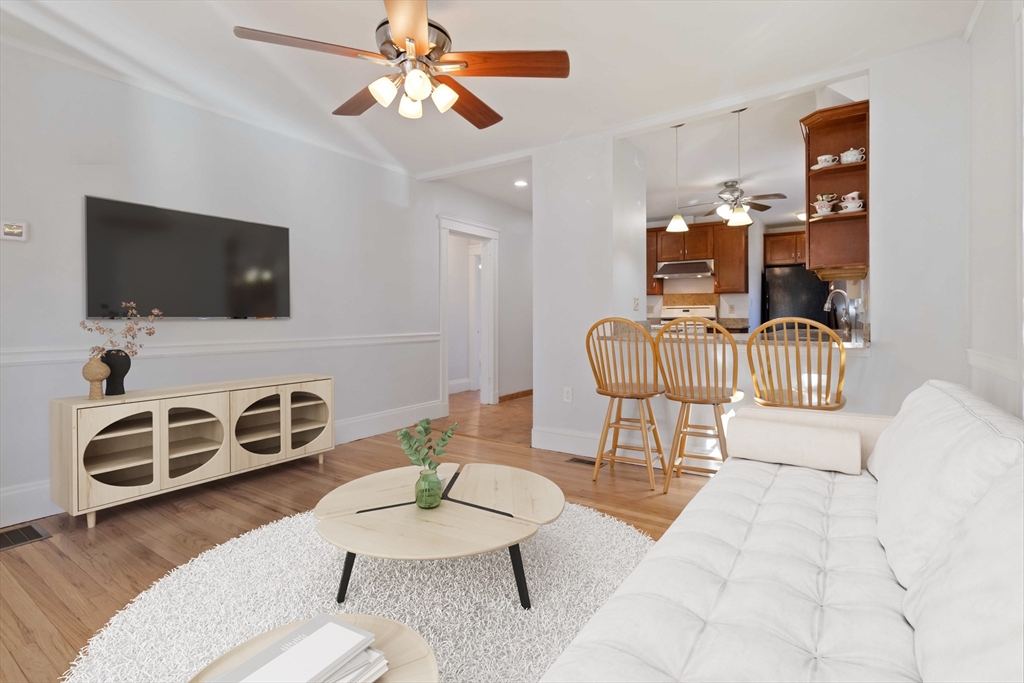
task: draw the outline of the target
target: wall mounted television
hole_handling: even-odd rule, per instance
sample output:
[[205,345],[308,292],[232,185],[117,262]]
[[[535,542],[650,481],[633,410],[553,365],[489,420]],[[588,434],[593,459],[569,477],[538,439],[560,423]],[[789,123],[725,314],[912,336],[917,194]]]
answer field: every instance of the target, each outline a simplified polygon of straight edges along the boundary
[[286,318],[290,316],[289,229],[93,197],[86,197],[86,228],[87,318],[119,317],[123,301],[135,301],[140,311],[160,308],[167,318]]

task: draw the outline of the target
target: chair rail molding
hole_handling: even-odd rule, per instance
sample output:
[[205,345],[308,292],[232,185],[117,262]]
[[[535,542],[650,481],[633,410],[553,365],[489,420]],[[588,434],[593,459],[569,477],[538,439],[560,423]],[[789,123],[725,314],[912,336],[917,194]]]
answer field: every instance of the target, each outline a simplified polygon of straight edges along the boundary
[[1021,382],[1021,364],[1019,360],[968,347],[967,352],[967,362],[970,367],[980,369],[1016,382]]
[[[313,339],[237,341],[213,342],[190,344],[146,344],[145,358],[161,358],[187,356],[274,352],[328,348],[347,348],[402,344],[438,343],[441,339],[440,332],[417,332],[411,333],[332,337]],[[78,347],[44,348],[25,348],[5,349],[0,352],[0,367],[49,364],[82,363],[87,356],[87,345]]]

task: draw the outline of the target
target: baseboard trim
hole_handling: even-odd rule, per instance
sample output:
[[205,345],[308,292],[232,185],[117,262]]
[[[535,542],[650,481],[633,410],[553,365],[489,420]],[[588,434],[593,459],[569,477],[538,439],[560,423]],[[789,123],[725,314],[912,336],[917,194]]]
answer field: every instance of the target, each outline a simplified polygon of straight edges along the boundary
[[335,421],[335,443],[338,445],[400,429],[411,425],[424,418],[436,419],[448,415],[449,405],[440,401],[433,401]]
[[571,454],[595,459],[599,440],[599,434],[573,430],[545,427],[533,427],[531,434],[531,442],[533,448]]
[[62,512],[61,508],[50,501],[49,488],[50,484],[48,479],[0,488],[0,528],[34,520]]
[[[432,332],[420,333],[392,334],[309,339],[224,342],[217,342],[197,344],[147,344],[144,357],[153,358],[250,353],[261,353],[302,350],[345,348],[403,344],[440,343],[440,334]],[[83,346],[70,348],[16,349],[7,349],[0,353],[0,367],[28,365],[73,363],[82,364],[87,360],[87,348]]]
[[471,379],[467,378],[465,379],[453,380],[449,380],[448,385],[449,394],[459,393],[473,390]]
[[967,360],[970,367],[983,370],[1016,382],[1020,381],[1021,370],[1019,362],[1013,359],[972,348],[967,348]]
[[533,389],[526,390],[512,393],[501,396],[499,396],[499,403],[526,397],[533,395]]

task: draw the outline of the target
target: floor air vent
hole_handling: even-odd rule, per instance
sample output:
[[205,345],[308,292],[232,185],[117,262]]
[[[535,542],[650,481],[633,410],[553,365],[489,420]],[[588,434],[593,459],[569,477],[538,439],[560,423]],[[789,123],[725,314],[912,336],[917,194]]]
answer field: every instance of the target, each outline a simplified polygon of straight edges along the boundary
[[[582,464],[587,465],[592,467],[594,464],[594,460],[586,458],[577,457],[568,458],[566,462],[577,464]],[[602,462],[601,467],[607,466],[608,462]]]
[[30,525],[0,532],[0,551],[52,537],[51,535],[40,527],[36,525]]

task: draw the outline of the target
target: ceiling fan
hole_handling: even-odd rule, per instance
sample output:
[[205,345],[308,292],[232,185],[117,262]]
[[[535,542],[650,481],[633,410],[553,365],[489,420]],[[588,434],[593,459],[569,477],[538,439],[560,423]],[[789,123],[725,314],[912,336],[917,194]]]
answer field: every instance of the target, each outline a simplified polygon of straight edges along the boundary
[[500,77],[567,78],[570,68],[568,54],[564,50],[533,51],[451,52],[451,36],[445,28],[427,17],[427,0],[383,0],[387,16],[377,27],[375,35],[379,53],[302,38],[236,26],[233,33],[240,38],[311,50],[365,60],[379,65],[396,69],[396,73],[379,78],[332,112],[342,116],[359,116],[376,103],[388,108],[404,83],[404,91],[399,106],[399,113],[407,118],[421,118],[422,101],[430,97],[441,112],[453,109],[480,130],[500,122],[503,118],[452,77]]
[[[788,198],[784,193],[773,193],[750,196],[745,196],[743,190],[739,186],[739,179],[725,182],[722,190],[717,193],[720,201],[697,204],[691,206],[716,205],[716,208],[710,210],[703,216],[710,216],[716,213],[723,218],[728,220],[730,226],[749,225],[752,221],[747,214],[748,210],[763,211],[770,210],[771,206],[758,202]],[[740,115],[746,108],[734,111],[737,116],[737,178],[741,178],[740,151]]]

